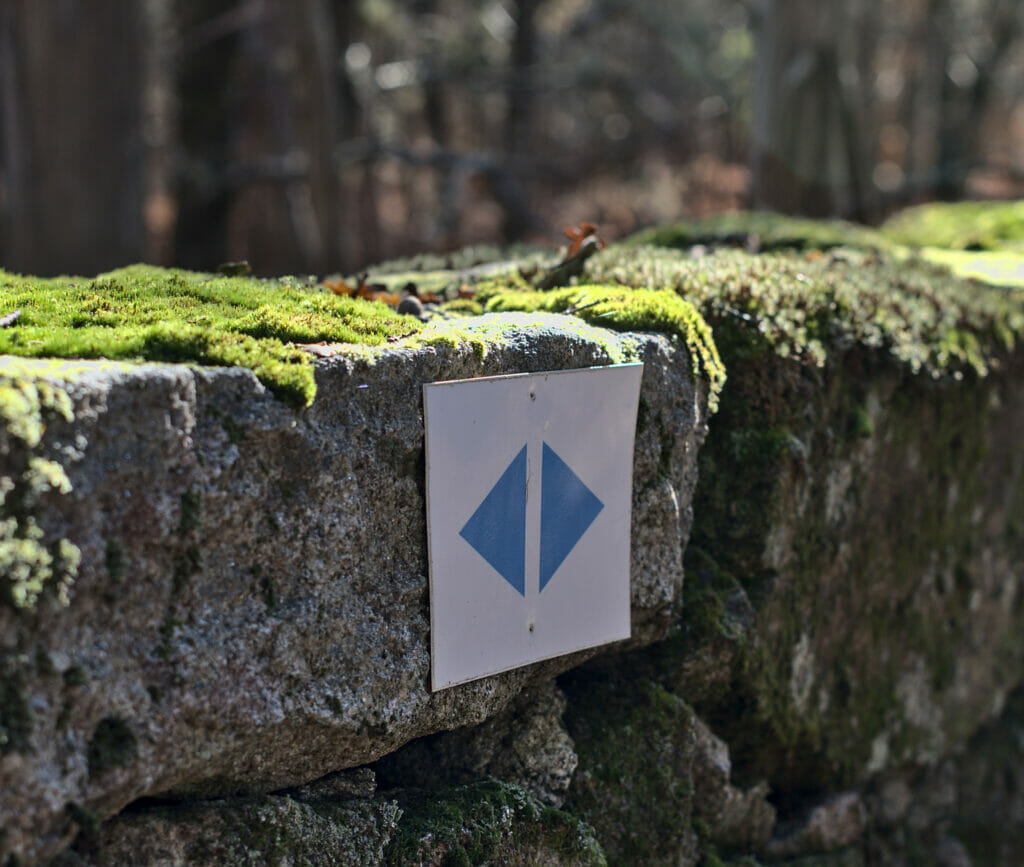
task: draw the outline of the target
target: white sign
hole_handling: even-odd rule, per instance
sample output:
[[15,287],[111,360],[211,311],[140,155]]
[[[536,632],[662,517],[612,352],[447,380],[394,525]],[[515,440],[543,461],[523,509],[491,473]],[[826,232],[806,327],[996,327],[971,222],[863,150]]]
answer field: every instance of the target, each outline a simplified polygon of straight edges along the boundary
[[432,689],[436,690],[567,653],[630,637],[629,583],[632,462],[642,363],[425,384],[426,478],[431,617]]

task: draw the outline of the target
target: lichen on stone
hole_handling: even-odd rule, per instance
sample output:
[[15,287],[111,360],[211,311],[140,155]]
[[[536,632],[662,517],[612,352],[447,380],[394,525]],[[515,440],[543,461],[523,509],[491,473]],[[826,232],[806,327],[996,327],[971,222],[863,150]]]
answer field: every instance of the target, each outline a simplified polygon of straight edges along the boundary
[[47,379],[37,374],[30,365],[11,360],[0,369],[0,454],[4,461],[4,472],[0,477],[0,599],[19,609],[33,608],[46,586],[53,586],[58,602],[67,605],[69,589],[78,571],[80,551],[70,540],[60,539],[51,544],[45,543],[45,533],[39,522],[39,509],[44,499],[51,495],[67,495],[72,486],[62,465],[38,452],[47,424],[57,418],[69,423],[73,418],[70,398],[57,379]]
[[694,305],[710,323],[728,367],[730,353],[722,348],[723,341],[746,354],[768,351],[823,366],[830,353],[858,345],[887,352],[915,373],[958,378],[969,372],[985,376],[1024,334],[1024,294],[1003,288],[978,285],[953,276],[947,269],[922,261],[894,258],[878,252],[843,248],[826,253],[819,250],[754,255],[726,248],[697,258],[677,249],[646,246],[610,248],[587,261],[587,278],[601,283],[637,287],[671,288]]
[[706,379],[709,386],[709,406],[714,410],[725,379],[725,372],[711,330],[694,306],[673,292],[656,289],[635,289],[612,285],[586,284],[543,292],[511,290],[502,292],[497,286],[481,294],[488,313],[511,311],[570,313],[592,326],[621,331],[653,331],[667,334],[681,341],[690,352],[694,375]]

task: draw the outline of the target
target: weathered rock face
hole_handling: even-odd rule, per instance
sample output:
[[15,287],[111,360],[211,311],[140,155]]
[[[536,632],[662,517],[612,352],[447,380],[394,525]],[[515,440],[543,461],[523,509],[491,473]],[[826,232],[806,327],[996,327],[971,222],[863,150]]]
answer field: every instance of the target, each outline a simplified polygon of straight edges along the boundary
[[[660,337],[586,333],[567,317],[506,317],[484,356],[468,344],[335,357],[317,369],[318,399],[305,411],[292,410],[270,396],[249,371],[149,365],[76,364],[53,380],[70,397],[71,420],[52,413],[37,445],[7,432],[1,456],[12,467],[41,456],[61,466],[71,486],[51,486],[32,509],[48,545],[62,539],[81,551],[77,576],[66,608],[46,591],[31,609],[0,608],[0,826],[0,860],[15,855],[30,862],[62,849],[78,829],[144,796],[216,796],[273,791],[372,761],[416,737],[484,721],[506,707],[526,686],[548,680],[593,652],[562,658],[433,694],[430,689],[421,384],[428,381],[609,363],[609,353],[631,353],[646,362],[634,470],[632,583],[633,647],[663,636],[682,589],[682,549],[689,530],[697,448],[704,435],[703,394],[685,350]],[[564,791],[568,765],[537,790]],[[294,810],[291,805],[260,801],[259,810],[279,816]],[[377,810],[377,824],[393,821]],[[131,821],[118,834],[131,838]]]
[[562,806],[578,763],[574,745],[562,722],[567,703],[564,695],[552,681],[525,690],[500,713],[481,724],[419,739],[379,761],[375,767],[382,786],[428,788],[432,786],[463,784],[490,777],[517,784],[542,803],[557,807]]
[[[83,365],[55,390],[38,382],[0,410],[7,422],[0,499],[14,524],[0,524],[0,563],[15,562],[22,601],[43,589],[33,608],[0,610],[0,852],[41,860],[81,833],[56,864],[563,864],[1016,865],[1024,797],[1024,593],[1024,354],[1012,342],[1024,329],[1018,295],[979,302],[1010,313],[989,320],[930,271],[843,253],[771,260],[727,254],[721,294],[704,300],[729,377],[704,445],[703,395],[685,351],[668,339],[581,331],[575,319],[498,319],[467,326],[489,340],[486,356],[466,344],[343,355],[320,364],[317,401],[306,412],[287,409],[242,371]],[[555,660],[439,693],[430,694],[420,384],[435,379],[600,364],[625,352],[646,361],[634,467],[632,590],[633,638],[616,647]],[[699,295],[710,282],[687,267],[681,291]],[[566,289],[540,298],[573,306],[581,302]],[[57,602],[79,559],[67,609]],[[656,260],[637,256],[674,286]],[[901,295],[905,269],[916,289]]]
[[[683,610],[669,638],[647,649],[594,661],[561,678],[569,699],[567,715],[580,759],[573,787],[597,779],[595,802],[625,797],[630,804],[679,803],[703,821],[704,844],[727,854],[755,853],[769,861],[814,856],[834,864],[1007,863],[1019,818],[1020,750],[1012,744],[1021,724],[1019,685],[1024,674],[1022,571],[1024,560],[1024,392],[1019,358],[1010,357],[987,379],[937,382],[909,375],[876,354],[856,352],[821,370],[765,355],[730,361],[730,382],[702,453]],[[728,819],[697,816],[698,796],[680,798],[664,780],[657,794],[631,797],[629,789],[656,781],[670,763],[653,759],[658,747],[632,747],[626,731],[645,731],[680,748],[694,728],[681,708],[684,699],[728,748]],[[666,812],[654,810],[627,825],[646,848],[640,855],[614,833],[598,834],[610,856],[653,863],[688,863],[685,823],[671,852],[650,845]],[[640,691],[659,700],[630,700],[626,721],[612,722],[597,740],[581,735],[595,726],[590,693],[571,686],[588,678],[604,684],[651,683]],[[700,766],[695,753],[668,775],[670,781],[690,780],[696,793]],[[610,762],[643,768],[619,780],[606,774]],[[661,734],[672,717],[678,731],[666,738]],[[608,816],[599,810],[591,820],[599,829]]]
[[312,804],[286,796],[269,795],[175,806],[154,807],[120,816],[103,829],[103,836],[84,834],[76,851],[69,851],[52,860],[51,867],[83,867],[88,864],[106,867],[133,864],[189,865],[193,867],[221,867],[226,864],[273,863],[355,867],[382,862],[384,847],[393,839],[401,809],[392,801],[350,800],[320,800]]
[[[1021,532],[1024,515],[1024,399],[1019,358],[986,378],[961,383],[910,376],[866,353],[853,353],[821,372],[775,358],[730,367],[731,389],[715,422],[726,432],[704,450],[697,520],[688,556],[694,589],[714,587],[720,612],[734,593],[751,599],[757,615],[732,645],[737,656],[724,689],[695,701],[750,774],[768,777],[775,788],[834,790],[894,767],[931,764],[950,753],[995,715],[1024,675],[1024,647],[1017,638],[1024,627],[1024,537]],[[688,694],[686,673],[678,668],[677,686]],[[738,460],[747,470],[737,474],[732,462]]]

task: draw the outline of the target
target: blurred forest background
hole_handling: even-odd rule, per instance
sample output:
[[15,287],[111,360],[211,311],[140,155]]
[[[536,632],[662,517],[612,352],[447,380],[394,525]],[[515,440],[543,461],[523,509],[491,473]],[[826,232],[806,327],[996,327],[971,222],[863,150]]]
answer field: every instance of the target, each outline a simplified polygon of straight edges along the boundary
[[749,206],[877,222],[899,206],[930,199],[1024,196],[1024,4],[1019,0],[219,0],[0,0],[0,268],[43,275],[97,272],[138,260],[209,270],[227,260],[248,259],[261,274],[353,272],[364,264],[414,252],[533,239],[556,245],[562,226],[592,220],[610,240],[652,223]]

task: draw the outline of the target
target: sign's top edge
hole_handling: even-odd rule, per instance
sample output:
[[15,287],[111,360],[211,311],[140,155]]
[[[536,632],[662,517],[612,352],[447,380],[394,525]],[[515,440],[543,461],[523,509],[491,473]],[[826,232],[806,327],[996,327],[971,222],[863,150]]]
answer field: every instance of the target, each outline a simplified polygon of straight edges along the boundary
[[470,382],[485,381],[508,380],[521,378],[542,376],[544,377],[577,373],[584,371],[594,371],[614,369],[643,367],[644,362],[626,362],[614,364],[598,365],[576,368],[504,374],[448,380],[441,380],[424,384],[424,388],[436,386],[447,386]]

